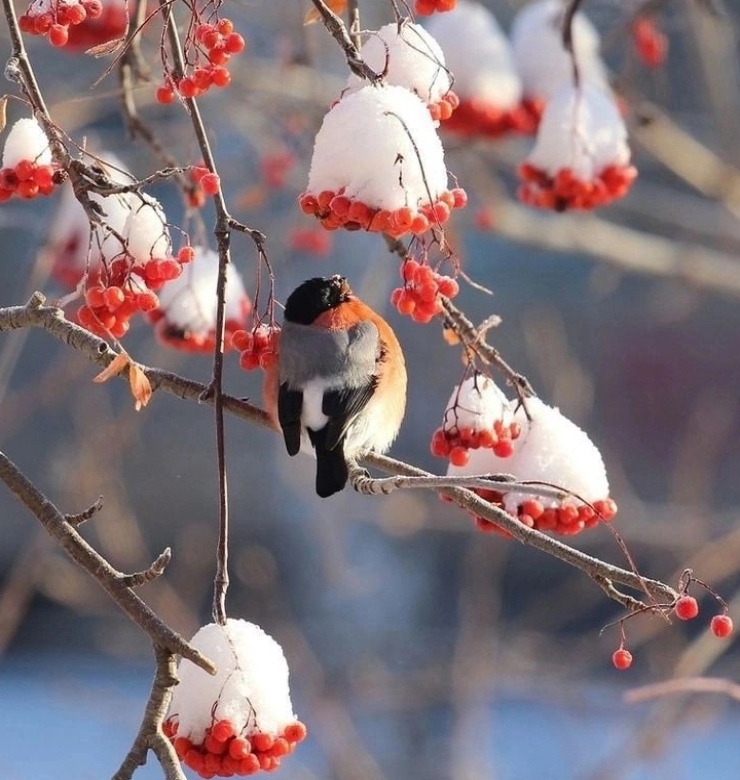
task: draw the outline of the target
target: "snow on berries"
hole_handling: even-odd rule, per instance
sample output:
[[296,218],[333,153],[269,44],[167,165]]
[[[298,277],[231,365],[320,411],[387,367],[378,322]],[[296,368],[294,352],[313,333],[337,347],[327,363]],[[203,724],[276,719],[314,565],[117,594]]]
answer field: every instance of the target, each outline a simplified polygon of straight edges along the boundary
[[[147,315],[151,323],[155,323],[156,336],[164,343],[175,348],[192,352],[213,352],[216,342],[217,297],[216,293],[219,264],[218,253],[202,247],[186,247],[190,251],[178,253],[178,258],[185,264],[182,273],[175,279],[166,283],[159,292],[159,305]],[[241,276],[233,263],[228,265],[225,295],[225,348],[230,346],[232,334],[244,327],[251,305],[246,293]]]
[[444,129],[461,135],[497,138],[510,132],[533,133],[537,123],[522,104],[522,84],[516,69],[510,45],[493,14],[481,4],[461,0],[453,13],[434,17],[425,25],[444,51],[447,64],[454,75],[454,87],[459,103],[455,111],[444,125]]
[[454,278],[441,275],[433,270],[429,265],[411,259],[405,261],[401,267],[401,275],[404,282],[403,286],[393,290],[390,301],[400,314],[410,316],[415,322],[426,324],[443,311],[440,295],[453,299],[459,293],[459,285]]
[[[618,508],[609,495],[609,486],[601,454],[586,433],[559,412],[536,398],[527,398],[525,407],[516,400],[502,404],[499,395],[477,379],[479,387],[463,395],[466,406],[477,412],[485,402],[487,410],[496,410],[505,439],[507,426],[509,445],[498,454],[494,446],[472,448],[467,444],[469,450],[467,462],[461,457],[456,464],[451,457],[447,475],[512,474],[516,481],[560,490],[563,496],[553,496],[550,489],[539,495],[536,491],[518,492],[514,489],[507,490],[504,482],[493,489],[474,489],[481,497],[497,505],[529,527],[565,535],[572,535],[613,518]],[[495,524],[476,517],[476,522],[480,530],[501,532]],[[453,392],[451,402],[460,395]],[[436,446],[443,452],[441,441]]]
[[280,645],[256,625],[242,620],[228,619],[225,625],[211,624],[201,627],[190,644],[215,663],[218,672],[212,676],[184,658],[178,668],[179,684],[175,687],[168,715],[163,725],[164,732],[171,741],[180,760],[202,778],[251,775],[259,771],[273,771],[306,735],[306,728],[295,716],[290,699],[288,666]]
[[101,0],[32,0],[26,11],[19,18],[19,25],[22,31],[28,34],[46,36],[53,47],[64,47],[68,42],[70,29],[83,23],[88,19],[94,20],[100,18],[103,12],[103,5]]
[[[82,326],[99,335],[120,338],[129,330],[131,317],[140,312],[150,312],[158,307],[159,301],[156,294],[166,283],[178,277],[182,273],[183,264],[189,261],[189,254],[183,252],[174,258],[165,215],[159,202],[147,195],[137,194],[127,199],[110,201],[122,206],[123,213],[118,216],[124,221],[121,231],[116,234],[108,231],[101,247],[99,265],[88,269],[79,285],[86,302],[77,310],[77,319]],[[106,232],[105,225],[100,230]]]
[[326,229],[362,230],[386,233],[395,237],[425,233],[431,226],[445,224],[452,209],[463,205],[463,199],[455,196],[449,188],[442,146],[425,102],[401,86],[367,86],[337,102],[326,116],[316,137],[306,191],[298,198],[302,213],[315,216]]
[[[573,59],[563,43],[563,17],[566,5],[562,0],[539,0],[524,6],[514,19],[511,30],[511,42],[517,70],[521,77],[525,101],[534,114],[538,114],[560,88],[573,82]],[[580,83],[599,87],[608,91],[608,75],[600,54],[600,37],[598,31],[582,12],[578,11],[573,18],[571,28],[573,49],[578,68]]]
[[[445,120],[449,118],[458,103],[455,93],[451,92],[452,80],[445,63],[445,57],[439,44],[424,28],[406,19],[401,22],[389,24],[370,34],[362,49],[362,56],[366,64],[377,73],[382,75],[385,83],[404,87],[414,93],[427,104],[433,120]],[[345,94],[356,92],[367,83],[355,74],[351,74],[348,80]]]
[[627,142],[627,130],[616,103],[610,94],[592,86],[582,85],[581,87],[565,86],[547,103],[538,131],[535,146],[519,169],[519,176],[524,181],[519,191],[520,200],[529,205],[561,211],[567,209],[590,209],[606,205],[626,195],[637,175],[637,171],[630,163],[631,152]]
[[467,378],[453,390],[445,410],[442,426],[435,430],[431,444],[431,451],[435,456],[447,458],[453,466],[464,467],[470,462],[471,450],[490,450],[498,457],[507,459],[513,452],[513,441],[520,435],[520,425],[513,420],[513,414],[505,396],[490,378],[477,372]]
[[32,199],[40,195],[48,196],[53,191],[55,184],[54,178],[58,167],[53,162],[49,140],[41,126],[35,118],[22,118],[14,123],[5,141],[0,172],[0,202],[8,200],[14,196],[24,199]]
[[278,357],[280,329],[277,325],[257,324],[251,331],[241,330],[234,332],[231,339],[231,345],[240,352],[240,365],[243,370],[250,371],[259,368],[268,370],[276,366]]
[[195,98],[205,93],[212,87],[224,88],[230,84],[231,76],[227,66],[231,56],[242,53],[246,46],[244,38],[235,29],[232,21],[224,18],[214,23],[201,22],[194,26],[194,33],[188,36],[185,44],[189,67],[184,75],[176,81],[169,73],[165,73],[164,80],[156,92],[156,99],[163,104],[173,103],[177,92],[184,98]]

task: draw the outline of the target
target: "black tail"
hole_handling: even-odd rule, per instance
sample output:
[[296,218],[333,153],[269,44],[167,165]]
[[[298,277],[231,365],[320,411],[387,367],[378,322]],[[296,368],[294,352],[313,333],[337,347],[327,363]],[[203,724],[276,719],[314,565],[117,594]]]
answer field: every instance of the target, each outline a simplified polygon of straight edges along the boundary
[[316,493],[323,498],[328,497],[340,491],[345,487],[349,475],[348,468],[343,451],[343,440],[331,449],[327,447],[327,426],[319,431],[308,430],[310,440],[315,449],[317,461],[316,486]]

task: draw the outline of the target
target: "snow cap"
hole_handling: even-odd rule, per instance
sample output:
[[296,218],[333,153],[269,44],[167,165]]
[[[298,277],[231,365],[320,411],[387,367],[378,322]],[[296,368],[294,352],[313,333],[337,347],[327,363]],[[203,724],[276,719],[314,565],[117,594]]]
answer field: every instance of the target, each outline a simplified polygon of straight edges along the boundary
[[2,168],[13,168],[23,160],[28,160],[39,166],[52,164],[52,155],[48,137],[36,119],[32,117],[17,120],[10,130],[4,145],[2,163]]

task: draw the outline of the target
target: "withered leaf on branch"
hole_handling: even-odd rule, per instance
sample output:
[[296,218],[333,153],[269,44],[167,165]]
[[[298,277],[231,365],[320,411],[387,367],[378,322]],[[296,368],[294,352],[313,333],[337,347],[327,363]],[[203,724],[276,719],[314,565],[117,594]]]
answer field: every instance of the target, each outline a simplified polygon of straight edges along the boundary
[[[337,14],[340,15],[346,10],[347,4],[347,0],[326,0],[326,5]],[[321,18],[319,11],[314,7],[307,12],[304,18],[304,27],[318,22]]]
[[147,405],[153,392],[149,381],[140,365],[134,362],[128,354],[124,352],[117,355],[106,368],[93,378],[93,382],[102,383],[128,369],[130,389],[135,402],[136,411]]
[[126,36],[123,35],[92,47],[85,50],[85,54],[96,57],[101,57],[118,52],[122,47],[126,41]]

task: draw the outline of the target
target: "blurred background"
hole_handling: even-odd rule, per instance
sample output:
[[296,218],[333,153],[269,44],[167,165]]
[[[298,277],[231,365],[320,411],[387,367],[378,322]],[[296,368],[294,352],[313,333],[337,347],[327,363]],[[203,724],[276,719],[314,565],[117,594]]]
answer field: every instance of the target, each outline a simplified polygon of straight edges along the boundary
[[[419,491],[370,500],[347,491],[327,501],[314,496],[312,460],[288,457],[278,436],[230,418],[226,434],[232,527],[230,615],[256,622],[282,643],[289,661],[296,714],[308,725],[310,737],[279,771],[285,778],[336,780],[526,780],[736,779],[740,711],[729,695],[680,695],[629,705],[623,696],[641,684],[702,675],[740,681],[737,641],[713,638],[706,628],[718,605],[699,591],[701,616],[685,625],[641,615],[626,624],[634,665],[624,674],[610,666],[619,630],[601,627],[622,615],[584,575],[540,553],[477,531],[467,515]],[[632,107],[627,113],[639,179],[628,198],[596,214],[542,214],[516,203],[515,170],[532,141],[520,138],[491,143],[445,138],[447,165],[470,194],[470,206],[453,217],[448,234],[467,275],[493,291],[491,297],[464,283],[457,302],[476,323],[495,312],[503,321],[489,339],[542,397],[587,430],[604,455],[618,514],[615,525],[643,574],[675,584],[686,567],[722,594],[740,616],[740,360],[740,188],[740,75],[736,4],[699,0],[650,2],[670,43],[665,66],[649,71],[636,60],[625,25],[640,3],[588,0],[583,8],[603,34],[603,55]],[[139,592],[167,623],[188,637],[210,617],[218,509],[214,422],[211,408],[159,393],[137,414],[124,383],[92,384],[97,368],[43,332],[14,332],[0,338],[0,441],[4,452],[65,512],[80,512],[102,495],[105,509],[81,529],[86,539],[121,571],[139,571],[168,545],[174,557],[164,577]],[[342,272],[365,300],[387,316],[405,347],[410,377],[408,413],[392,455],[440,474],[445,464],[430,454],[429,441],[462,370],[459,348],[444,344],[439,324],[417,325],[393,311],[388,298],[398,283],[398,263],[376,235],[332,233],[329,245],[301,242],[296,231],[316,229],[294,206],[306,180],[313,134],[346,78],[342,54],[321,25],[303,26],[308,2],[244,0],[223,9],[247,40],[248,51],[233,60],[231,88],[212,91],[201,101],[233,216],[265,232],[280,301],[305,277]],[[0,490],[0,777],[4,780],[90,780],[112,776],[136,734],[154,667],[149,642],[66,557],[8,490]],[[141,140],[129,140],[119,111],[116,68],[91,90],[112,59],[51,49],[45,40],[31,39],[28,47],[53,117],[76,142],[116,153],[140,177],[163,165]],[[38,288],[53,300],[66,292],[52,277],[44,245],[59,196],[40,202],[10,201],[0,210],[0,306],[21,304]],[[155,103],[159,33],[154,29],[144,40],[153,80],[134,92],[142,117],[182,165],[199,158],[185,111]],[[181,354],[156,342],[149,326],[138,323],[124,343],[135,359],[207,383],[210,358]],[[573,538],[574,546],[619,565],[629,565],[611,535],[603,527]],[[261,375],[243,372],[231,352],[226,366],[226,392],[260,402]],[[251,292],[258,272],[254,246],[236,234],[233,257]],[[186,208],[174,184],[150,188],[165,206],[170,223],[181,224]],[[362,26],[372,29],[393,19],[389,3],[361,2]],[[522,3],[487,1],[505,30]],[[266,170],[282,154],[291,160],[280,186],[271,186]],[[137,778],[162,776],[152,758]],[[201,211],[206,233],[214,220],[209,203]],[[9,123],[28,112],[10,102]]]

